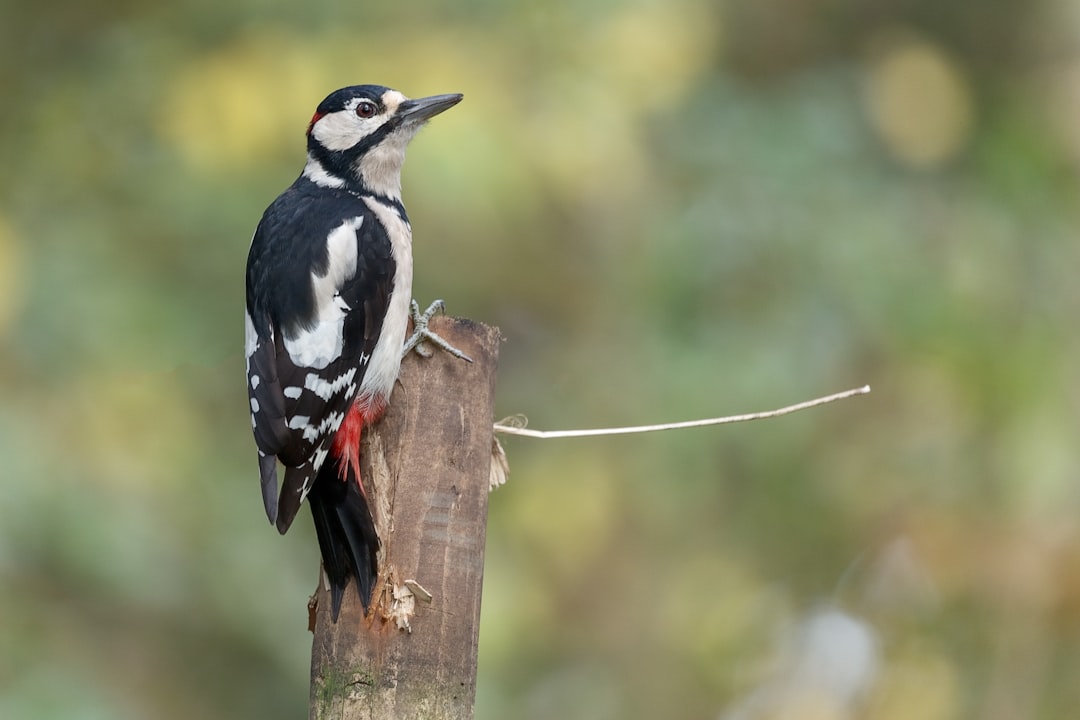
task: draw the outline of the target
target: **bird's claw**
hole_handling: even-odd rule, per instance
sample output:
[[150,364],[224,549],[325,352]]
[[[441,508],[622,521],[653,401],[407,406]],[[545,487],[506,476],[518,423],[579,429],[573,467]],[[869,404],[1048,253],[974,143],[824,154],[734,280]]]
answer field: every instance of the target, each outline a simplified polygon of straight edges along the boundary
[[432,351],[425,344],[429,341],[454,356],[471,363],[473,359],[429,329],[429,321],[436,313],[444,311],[446,305],[441,299],[433,301],[425,311],[421,313],[417,302],[414,298],[411,302],[411,317],[414,323],[414,331],[404,344],[402,357],[406,356],[410,351],[414,350],[425,359],[431,357]]

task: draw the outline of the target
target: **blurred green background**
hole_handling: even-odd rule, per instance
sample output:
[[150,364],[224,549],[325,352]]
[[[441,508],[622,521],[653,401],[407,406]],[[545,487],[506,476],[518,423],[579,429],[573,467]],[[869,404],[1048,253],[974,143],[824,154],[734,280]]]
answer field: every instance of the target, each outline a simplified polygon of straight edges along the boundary
[[527,413],[533,427],[551,429],[670,421],[765,409],[869,382],[872,395],[775,421],[628,438],[548,441],[506,439],[513,476],[491,499],[476,718],[1071,718],[1080,706],[1080,281],[1080,8],[1073,0],[995,1],[700,0],[387,3],[70,0],[41,4],[0,4],[0,474],[0,718],[294,718],[306,716],[309,648],[305,603],[317,577],[317,548],[308,521],[280,539],[263,517],[242,379],[243,269],[250,236],[263,209],[301,170],[305,122],[326,92],[358,81],[392,85],[413,96],[462,91],[467,99],[418,137],[405,168],[405,197],[414,225],[418,299],[446,298],[451,311],[503,329],[497,414]]

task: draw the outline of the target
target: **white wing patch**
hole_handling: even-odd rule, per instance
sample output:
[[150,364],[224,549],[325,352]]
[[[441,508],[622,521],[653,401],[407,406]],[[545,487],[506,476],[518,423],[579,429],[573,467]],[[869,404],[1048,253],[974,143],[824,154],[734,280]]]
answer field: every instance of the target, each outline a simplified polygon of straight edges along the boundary
[[363,217],[359,216],[347,220],[329,233],[326,239],[328,260],[326,273],[322,276],[312,272],[311,281],[316,307],[316,325],[310,330],[302,330],[293,338],[285,337],[284,344],[292,362],[296,365],[321,369],[340,356],[343,343],[343,327],[345,314],[350,309],[337,293],[347,279],[355,275],[357,259],[357,232],[363,221]]
[[342,335],[344,314],[337,307],[320,312],[320,320],[312,330],[303,331],[294,339],[285,338],[284,345],[294,365],[323,369],[341,353],[343,341]]

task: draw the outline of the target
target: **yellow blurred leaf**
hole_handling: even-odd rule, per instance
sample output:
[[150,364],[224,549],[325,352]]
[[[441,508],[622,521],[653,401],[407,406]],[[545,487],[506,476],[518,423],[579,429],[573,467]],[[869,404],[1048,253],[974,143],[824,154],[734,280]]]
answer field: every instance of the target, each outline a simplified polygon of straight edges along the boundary
[[232,44],[201,58],[183,69],[174,79],[159,118],[159,133],[177,148],[183,158],[192,166],[203,171],[241,170],[258,163],[267,155],[291,141],[302,148],[305,119],[326,93],[333,89],[325,86],[325,74],[318,51],[296,38],[268,28],[260,28],[250,32]]
[[936,648],[923,642],[904,649],[900,656],[888,663],[872,702],[873,710],[870,716],[882,720],[907,720],[914,717],[923,720],[944,720],[957,716],[960,701],[956,667]]
[[916,168],[930,168],[938,166],[956,155],[969,139],[973,122],[973,104],[969,84],[960,67],[943,49],[923,39],[901,36],[881,39],[879,48],[872,53],[866,87],[865,101],[870,120],[889,150],[899,161]]

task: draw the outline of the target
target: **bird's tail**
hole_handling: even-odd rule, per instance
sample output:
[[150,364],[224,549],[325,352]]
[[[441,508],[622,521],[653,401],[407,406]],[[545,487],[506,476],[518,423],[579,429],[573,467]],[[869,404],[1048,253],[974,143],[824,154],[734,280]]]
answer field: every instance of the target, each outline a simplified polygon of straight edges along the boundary
[[337,621],[344,592],[350,575],[355,579],[358,593],[366,615],[378,573],[377,556],[379,541],[366,499],[349,463],[343,463],[344,478],[338,476],[338,464],[331,456],[321,467],[307,499],[312,511],[324,568],[330,584],[333,622]]

